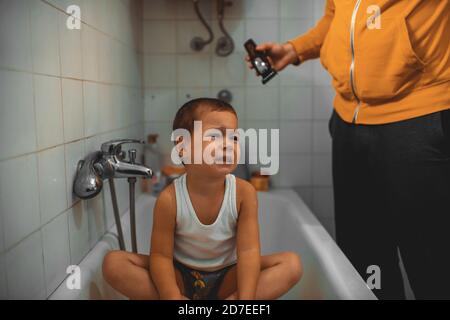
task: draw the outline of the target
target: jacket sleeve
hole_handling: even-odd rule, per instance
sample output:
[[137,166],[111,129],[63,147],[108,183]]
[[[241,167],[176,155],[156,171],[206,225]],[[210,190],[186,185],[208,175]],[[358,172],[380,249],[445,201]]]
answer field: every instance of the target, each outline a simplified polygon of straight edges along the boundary
[[335,9],[334,0],[327,0],[324,16],[320,20],[315,27],[311,29],[306,33],[288,41],[290,43],[294,46],[295,49],[301,62],[311,59],[318,58],[320,54],[320,50],[325,38],[327,34],[332,21],[334,17]]

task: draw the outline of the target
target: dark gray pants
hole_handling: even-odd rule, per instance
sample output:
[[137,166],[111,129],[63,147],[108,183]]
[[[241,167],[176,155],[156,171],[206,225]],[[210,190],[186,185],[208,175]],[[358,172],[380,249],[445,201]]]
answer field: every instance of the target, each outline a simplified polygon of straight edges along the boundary
[[329,127],[333,142],[333,177],[337,242],[364,279],[368,279],[367,266],[376,265],[381,268],[381,289],[372,290],[381,299],[404,299],[403,287],[397,252],[398,247],[415,296],[419,299],[450,299],[450,109],[415,118],[383,125],[363,125],[344,122],[334,110],[329,122]]

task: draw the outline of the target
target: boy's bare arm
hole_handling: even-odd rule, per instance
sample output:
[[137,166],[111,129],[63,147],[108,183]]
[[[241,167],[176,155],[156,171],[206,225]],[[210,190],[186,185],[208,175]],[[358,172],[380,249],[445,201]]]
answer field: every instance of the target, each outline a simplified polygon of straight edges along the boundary
[[237,228],[237,298],[246,300],[255,299],[256,290],[260,272],[260,247],[259,236],[258,213],[257,193],[252,185],[246,181],[238,179],[237,188],[237,197],[240,201]]
[[171,185],[163,190],[156,202],[153,215],[153,227],[151,239],[150,262],[150,271],[152,279],[157,289],[161,299],[181,299],[181,293],[176,282],[175,270],[173,264],[173,257],[174,235],[176,220],[176,207],[174,198],[173,185]]

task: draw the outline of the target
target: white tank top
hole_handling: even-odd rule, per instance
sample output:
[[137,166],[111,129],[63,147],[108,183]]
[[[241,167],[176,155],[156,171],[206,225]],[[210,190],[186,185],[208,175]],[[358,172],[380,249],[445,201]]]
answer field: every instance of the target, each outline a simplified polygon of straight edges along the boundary
[[228,174],[225,180],[225,189],[223,201],[216,219],[214,223],[207,225],[200,222],[191,202],[187,188],[186,179],[186,173],[174,181],[176,196],[177,207],[176,226],[174,241],[174,258],[185,265],[192,268],[205,271],[214,271],[236,262],[236,232],[237,220],[236,195],[236,184],[234,175]]

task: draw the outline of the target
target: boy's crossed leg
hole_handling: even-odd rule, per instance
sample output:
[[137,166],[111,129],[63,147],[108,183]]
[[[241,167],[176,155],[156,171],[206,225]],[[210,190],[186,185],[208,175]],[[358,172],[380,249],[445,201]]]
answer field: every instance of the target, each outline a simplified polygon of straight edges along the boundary
[[[137,299],[154,300],[159,299],[159,295],[150,275],[149,268],[149,256],[145,255],[116,250],[108,253],[105,257],[103,263],[103,275],[106,281],[115,289],[124,295],[131,299]],[[302,267],[300,259],[297,254],[290,252],[282,252],[264,256],[261,256],[261,271],[256,292],[256,299],[266,300],[275,299],[281,296],[296,284],[300,280],[302,273]],[[220,299],[237,299],[237,270],[235,265],[226,274],[217,294]],[[182,276],[178,269],[175,268],[176,281],[182,295],[184,295],[184,290]]]

